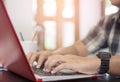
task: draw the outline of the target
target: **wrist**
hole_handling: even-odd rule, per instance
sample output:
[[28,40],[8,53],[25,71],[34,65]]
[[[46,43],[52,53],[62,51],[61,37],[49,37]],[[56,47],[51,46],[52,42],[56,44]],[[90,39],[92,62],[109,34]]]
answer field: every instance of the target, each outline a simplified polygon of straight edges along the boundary
[[90,74],[98,74],[99,68],[100,68],[101,60],[100,59],[96,57],[91,57],[93,58],[87,58],[87,62],[85,64],[85,68],[82,69],[83,73]]
[[99,70],[100,70],[101,60],[97,57],[96,56],[93,60],[93,68],[94,74],[98,74]]

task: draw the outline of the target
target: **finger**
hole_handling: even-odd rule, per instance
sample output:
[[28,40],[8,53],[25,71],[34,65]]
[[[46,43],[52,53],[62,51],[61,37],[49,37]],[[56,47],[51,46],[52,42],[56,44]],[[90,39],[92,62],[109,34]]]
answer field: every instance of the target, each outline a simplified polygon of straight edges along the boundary
[[31,52],[29,53],[28,53],[26,57],[27,57],[28,61],[29,61],[31,56],[32,56],[33,53]]
[[58,59],[54,58],[55,59],[48,59],[45,63],[44,69],[46,72],[50,72],[52,69],[53,68],[58,65],[60,61]]
[[52,70],[51,73],[54,74],[58,72],[63,69],[70,69],[67,65],[67,63],[63,63],[59,65]]
[[40,55],[38,59],[38,63],[36,67],[36,68],[40,68],[43,64],[44,66],[45,61],[46,63],[47,56],[43,55]]
[[48,57],[47,61],[45,63],[45,67],[44,67],[46,72],[48,72],[53,68],[62,62],[62,60],[63,56],[61,55],[53,55],[49,57]]
[[41,66],[45,61],[48,57],[48,55],[49,57],[52,53],[48,51],[42,51],[38,54],[40,54],[38,59],[38,63],[36,67],[36,68],[40,68]]
[[36,54],[32,54],[30,58],[29,59],[30,64],[32,67],[33,62],[37,59],[38,55]]

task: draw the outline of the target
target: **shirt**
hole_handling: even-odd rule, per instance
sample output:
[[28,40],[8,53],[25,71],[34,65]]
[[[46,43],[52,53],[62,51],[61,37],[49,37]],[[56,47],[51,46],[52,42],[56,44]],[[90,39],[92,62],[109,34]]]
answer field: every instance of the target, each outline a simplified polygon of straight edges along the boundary
[[109,16],[107,16],[103,17],[100,21],[95,27],[94,29],[89,32],[87,37],[81,41],[85,44],[85,45],[87,49],[91,52],[94,52],[102,48],[109,48],[109,52],[110,51],[112,55],[117,55],[115,54],[119,55],[118,54],[120,55],[120,9],[118,12]]

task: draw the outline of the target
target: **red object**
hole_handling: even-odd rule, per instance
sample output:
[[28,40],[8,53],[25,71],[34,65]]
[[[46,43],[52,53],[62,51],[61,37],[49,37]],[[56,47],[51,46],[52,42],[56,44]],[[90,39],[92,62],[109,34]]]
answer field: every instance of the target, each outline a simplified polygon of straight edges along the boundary
[[42,82],[42,79],[38,79],[38,81],[36,82]]
[[93,80],[97,80],[98,78],[98,76],[93,76],[92,78]]
[[[29,81],[35,82],[36,80],[34,75],[29,65],[25,56],[25,53],[24,53],[19,41],[16,34],[12,24],[11,23],[10,19],[9,18],[3,2],[4,1],[0,0],[0,62],[3,66],[3,67],[8,69],[10,71],[25,78],[31,80]],[[21,13],[23,13],[22,11]]]

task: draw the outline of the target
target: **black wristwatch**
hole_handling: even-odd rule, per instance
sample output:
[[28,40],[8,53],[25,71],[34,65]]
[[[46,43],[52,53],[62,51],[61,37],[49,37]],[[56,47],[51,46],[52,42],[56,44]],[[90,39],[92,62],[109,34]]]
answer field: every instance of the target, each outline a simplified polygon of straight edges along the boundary
[[108,72],[109,68],[109,64],[111,56],[112,55],[108,52],[99,52],[97,55],[97,57],[101,59],[101,63],[100,67],[99,74],[103,74]]

